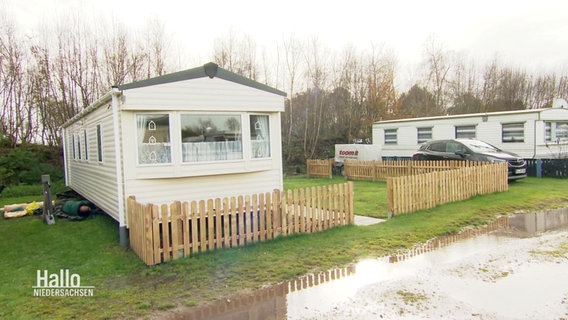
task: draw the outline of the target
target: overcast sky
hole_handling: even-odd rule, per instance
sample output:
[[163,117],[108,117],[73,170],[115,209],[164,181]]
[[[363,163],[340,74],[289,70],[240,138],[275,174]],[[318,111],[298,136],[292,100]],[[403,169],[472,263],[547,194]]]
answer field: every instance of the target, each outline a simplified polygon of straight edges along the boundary
[[529,71],[539,70],[548,72],[557,69],[565,70],[568,65],[568,0],[483,0],[469,1],[447,0],[429,0],[321,1],[299,0],[271,1],[267,0],[203,1],[181,0],[99,0],[87,1],[71,0],[1,0],[19,26],[31,30],[42,23],[50,23],[55,18],[83,11],[89,14],[98,14],[112,16],[134,28],[141,28],[152,18],[157,18],[165,24],[167,33],[172,35],[181,48],[188,48],[192,52],[201,51],[192,63],[205,63],[213,49],[213,41],[228,34],[230,30],[250,36],[260,46],[275,47],[277,42],[291,35],[305,39],[316,35],[324,45],[339,53],[348,44],[364,51],[372,45],[387,45],[398,59],[398,70],[403,73],[419,64],[426,39],[432,35],[448,50],[465,53],[474,60],[480,62],[497,57],[509,66],[525,68]]

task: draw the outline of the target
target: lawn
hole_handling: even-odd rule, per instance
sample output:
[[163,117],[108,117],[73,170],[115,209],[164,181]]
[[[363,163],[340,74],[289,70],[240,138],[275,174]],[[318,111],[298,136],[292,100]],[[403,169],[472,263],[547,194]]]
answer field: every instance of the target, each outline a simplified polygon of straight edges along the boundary
[[[32,216],[10,220],[0,219],[0,267],[3,273],[0,283],[0,318],[13,319],[67,319],[71,318],[94,319],[150,317],[155,311],[163,311],[179,306],[193,306],[202,302],[233,294],[244,289],[256,288],[288,279],[310,272],[325,270],[367,257],[380,257],[425,241],[439,235],[454,233],[466,226],[484,224],[498,215],[521,211],[532,211],[568,205],[568,184],[566,180],[529,178],[511,184],[508,192],[486,195],[410,214],[401,215],[380,224],[365,227],[353,226],[341,227],[315,234],[293,236],[242,247],[201,254],[148,268],[128,249],[118,246],[118,226],[111,218],[101,215],[85,221],[70,221],[59,219],[51,227]],[[95,287],[93,297],[33,297],[32,287],[36,285],[37,269],[55,273],[62,269],[80,275],[81,285]],[[357,214],[381,217],[386,215],[386,183],[355,181],[355,209]],[[344,182],[343,178],[325,179],[307,179],[303,177],[285,178],[285,188]],[[0,206],[10,202],[10,198],[2,197]]]

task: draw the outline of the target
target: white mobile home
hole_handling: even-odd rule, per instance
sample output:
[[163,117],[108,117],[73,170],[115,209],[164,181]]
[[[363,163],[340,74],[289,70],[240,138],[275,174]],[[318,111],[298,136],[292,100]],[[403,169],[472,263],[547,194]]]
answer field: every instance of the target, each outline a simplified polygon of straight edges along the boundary
[[63,125],[63,137],[66,184],[118,221],[121,232],[121,243],[125,243],[126,230],[125,199],[134,195],[138,201],[157,204],[167,203],[178,200],[187,201],[265,192],[283,188],[281,152],[280,115],[284,110],[285,93],[220,68],[216,64],[210,63],[201,67],[128,84],[117,86]]
[[473,138],[485,141],[501,149],[515,153],[524,158],[556,158],[568,156],[568,105],[561,99],[561,103],[555,103],[553,108],[471,114],[431,117],[380,121],[373,123],[373,143],[381,146],[383,158],[407,158],[412,156],[418,149],[421,144],[429,140],[461,138]]

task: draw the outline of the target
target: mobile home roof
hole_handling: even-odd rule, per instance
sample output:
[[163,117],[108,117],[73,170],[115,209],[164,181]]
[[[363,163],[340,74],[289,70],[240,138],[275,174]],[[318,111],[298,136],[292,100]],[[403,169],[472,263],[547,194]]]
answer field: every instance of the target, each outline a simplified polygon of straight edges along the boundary
[[377,124],[398,123],[406,122],[419,121],[440,120],[449,119],[466,118],[473,117],[490,116],[494,116],[513,115],[522,114],[539,113],[543,111],[553,109],[551,108],[544,108],[542,109],[516,110],[512,111],[491,112],[470,114],[449,115],[443,116],[424,117],[416,118],[410,118],[390,120],[378,121],[373,124]]
[[67,121],[62,126],[63,128],[67,127],[73,123],[96,109],[105,103],[110,102],[113,91],[134,89],[138,88],[181,81],[207,77],[212,78],[216,77],[225,80],[261,90],[285,97],[287,94],[284,92],[266,85],[247,78],[219,67],[217,64],[211,62],[202,66],[161,76],[121,85],[113,86],[113,90],[108,92],[96,101],[84,109],[79,113]]

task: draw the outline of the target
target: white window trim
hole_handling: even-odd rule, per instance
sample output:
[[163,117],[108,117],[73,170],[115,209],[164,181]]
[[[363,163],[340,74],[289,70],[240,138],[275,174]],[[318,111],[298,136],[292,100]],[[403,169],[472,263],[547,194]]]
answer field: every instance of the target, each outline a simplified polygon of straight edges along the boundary
[[[454,128],[454,136],[456,139],[463,138],[465,138],[463,137],[458,137],[458,129],[465,127],[473,127],[473,137],[465,137],[466,138],[464,139],[470,138],[474,139],[477,138],[477,124],[465,124],[461,125],[455,125]],[[469,130],[466,132],[470,132]]]
[[[174,156],[175,152],[174,150],[175,146],[175,141],[173,131],[172,119],[176,117],[174,117],[175,112],[165,111],[156,111],[152,112],[138,112],[134,113],[134,123],[135,133],[133,136],[134,140],[135,152],[136,157],[135,160],[136,165],[140,167],[155,167],[172,166],[176,161]],[[138,133],[137,121],[138,115],[168,115],[169,123],[169,135],[170,139],[169,143],[170,147],[170,162],[164,163],[149,163],[147,164],[139,163]]]
[[[524,143],[525,141],[525,122],[509,122],[507,123],[501,123],[501,142],[504,143]],[[519,132],[523,135],[517,136],[521,139],[517,139],[514,135],[511,140],[505,140],[505,132]],[[515,125],[519,125],[522,127],[520,128],[504,128],[507,126],[512,126]]]
[[[398,129],[384,129],[384,144],[394,145],[398,144]],[[390,135],[394,136],[394,140],[391,140],[386,137],[390,136]]]
[[104,146],[103,131],[103,127],[102,122],[99,122],[95,127],[96,133],[97,155],[97,162],[102,163],[104,162]]

